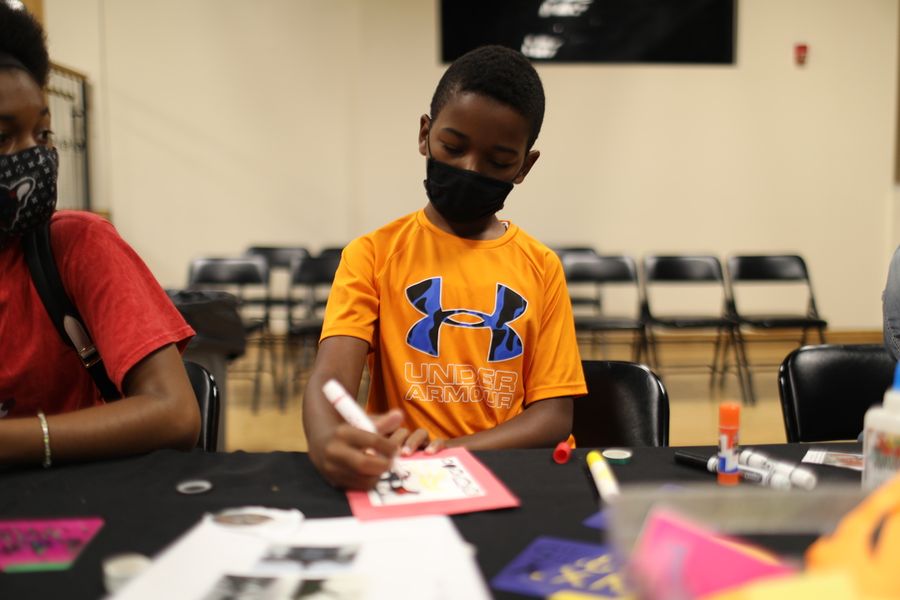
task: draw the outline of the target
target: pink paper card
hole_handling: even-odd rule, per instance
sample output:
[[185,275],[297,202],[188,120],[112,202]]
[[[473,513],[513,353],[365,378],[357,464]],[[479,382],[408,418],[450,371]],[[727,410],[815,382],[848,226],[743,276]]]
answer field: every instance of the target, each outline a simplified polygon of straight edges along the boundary
[[74,561],[80,552],[102,527],[104,522],[101,518],[90,517],[86,518],[0,521],[0,572],[15,572],[57,570],[67,569]]
[[757,579],[791,574],[795,571],[771,553],[734,539],[717,534],[670,511],[656,508],[649,514],[631,559],[631,564],[637,585],[649,598],[693,598],[719,591]]
[[450,448],[432,456],[420,452],[406,458],[398,458],[396,472],[387,472],[371,491],[348,491],[347,496],[353,515],[362,520],[439,514],[446,515],[520,506],[520,502],[492,473],[464,448]]

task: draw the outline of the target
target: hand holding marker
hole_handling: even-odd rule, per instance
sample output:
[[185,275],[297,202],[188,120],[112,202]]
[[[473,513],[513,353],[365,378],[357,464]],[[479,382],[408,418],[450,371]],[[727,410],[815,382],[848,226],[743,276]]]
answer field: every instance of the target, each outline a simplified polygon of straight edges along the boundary
[[[343,386],[336,379],[330,379],[324,385],[322,389],[324,394],[328,400],[341,416],[351,425],[359,429],[372,433],[377,433],[376,427],[356,401],[351,397]],[[391,470],[396,470],[396,460],[392,458],[392,465]]]

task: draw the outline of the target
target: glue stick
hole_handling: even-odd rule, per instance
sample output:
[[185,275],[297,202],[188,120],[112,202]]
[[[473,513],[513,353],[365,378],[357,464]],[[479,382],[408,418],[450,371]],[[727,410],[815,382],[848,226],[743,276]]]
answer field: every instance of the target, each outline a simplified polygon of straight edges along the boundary
[[740,479],[737,450],[740,409],[740,404],[732,402],[725,402],[719,406],[719,444],[717,474],[718,484],[730,486],[739,484]]

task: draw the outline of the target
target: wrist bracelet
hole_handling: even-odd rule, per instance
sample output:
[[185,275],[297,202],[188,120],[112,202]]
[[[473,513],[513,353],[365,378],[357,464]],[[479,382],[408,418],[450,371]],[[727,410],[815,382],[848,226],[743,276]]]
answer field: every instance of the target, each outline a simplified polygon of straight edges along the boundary
[[50,439],[48,423],[45,415],[43,411],[39,410],[37,414],[38,420],[39,418],[43,438],[44,456],[42,465],[45,469],[51,466],[51,456]]

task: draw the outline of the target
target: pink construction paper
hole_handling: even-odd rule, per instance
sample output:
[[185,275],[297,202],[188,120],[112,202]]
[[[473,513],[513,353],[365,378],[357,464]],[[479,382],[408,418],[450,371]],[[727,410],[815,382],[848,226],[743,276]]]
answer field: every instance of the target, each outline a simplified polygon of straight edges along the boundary
[[464,448],[450,448],[433,455],[427,455],[421,452],[397,460],[402,471],[404,464],[422,460],[434,461],[436,459],[455,458],[481,491],[479,495],[470,497],[450,499],[429,499],[427,494],[417,495],[407,503],[392,505],[374,505],[370,496],[375,492],[355,491],[348,491],[347,496],[353,515],[362,520],[405,517],[420,515],[446,515],[506,508],[520,506],[520,501],[486,467]]
[[0,521],[0,571],[15,570],[24,570],[32,566],[37,570],[43,565],[47,568],[63,569],[68,567],[104,524],[103,519],[94,517],[86,518],[23,520]]
[[637,585],[649,598],[677,597],[692,598],[724,590],[756,579],[793,574],[795,570],[770,553],[735,539],[719,535],[666,509],[654,509],[648,517],[640,538],[632,555],[631,564]]

